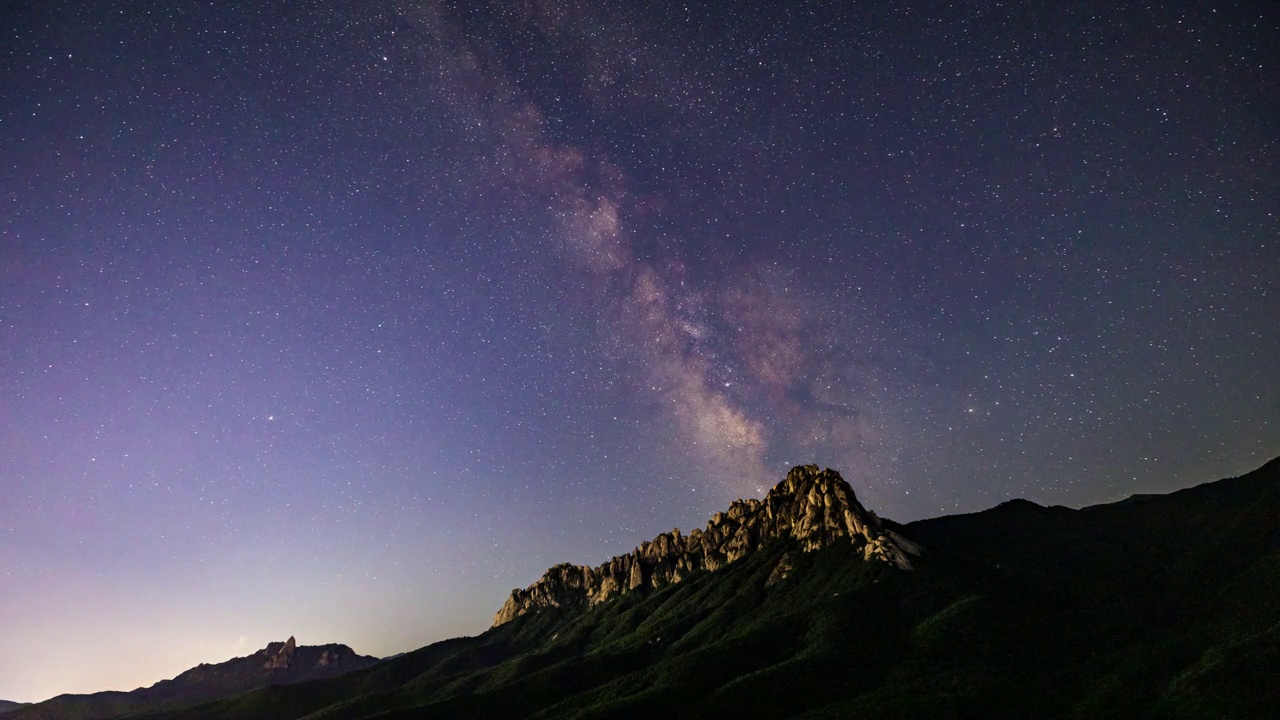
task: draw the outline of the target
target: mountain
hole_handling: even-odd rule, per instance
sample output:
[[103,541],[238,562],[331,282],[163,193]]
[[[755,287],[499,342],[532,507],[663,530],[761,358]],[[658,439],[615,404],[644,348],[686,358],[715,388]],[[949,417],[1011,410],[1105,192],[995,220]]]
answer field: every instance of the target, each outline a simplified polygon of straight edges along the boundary
[[161,709],[186,707],[272,685],[282,685],[332,677],[380,662],[375,658],[359,655],[346,645],[298,646],[291,636],[287,641],[269,643],[267,647],[251,655],[216,664],[202,664],[171,679],[129,692],[106,692],[84,695],[65,694],[40,703],[24,706],[4,715],[5,720],[94,720]]
[[0,714],[5,713],[16,708],[23,707],[26,703],[16,703],[18,702],[0,700]]
[[921,548],[893,531],[884,528],[879,518],[860,504],[849,485],[835,471],[811,465],[793,468],[782,482],[768,492],[764,500],[737,500],[727,511],[715,514],[704,530],[696,530],[686,537],[677,529],[646,542],[627,555],[616,557],[596,568],[563,564],[550,568],[541,579],[524,590],[516,589],[494,618],[495,627],[535,610],[557,607],[591,607],[624,594],[677,583],[697,571],[713,571],[753,553],[765,545],[779,541],[796,543],[804,552],[827,547],[838,541],[850,542],[863,559],[888,563],[903,569],[911,569],[909,555],[920,555]]
[[1247,475],[1172,493],[1075,510],[1015,500],[989,510],[898,525],[864,510],[835,472],[798,467],[762,501],[737,503],[696,535],[666,534],[596,568],[558,566],[529,588],[515,591],[487,633],[446,641],[328,680],[267,687],[193,707],[137,715],[150,720],[480,718],[956,718],[1137,718],[1173,720],[1280,717],[1280,525],[1280,458]]

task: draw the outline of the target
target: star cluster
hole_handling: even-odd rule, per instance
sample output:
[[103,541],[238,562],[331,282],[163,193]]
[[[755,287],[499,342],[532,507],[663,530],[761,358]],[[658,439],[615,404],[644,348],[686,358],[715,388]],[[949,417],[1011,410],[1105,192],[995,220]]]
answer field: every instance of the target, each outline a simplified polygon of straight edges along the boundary
[[557,561],[598,562],[674,526],[693,527],[737,497],[759,496],[796,463],[837,467],[871,509],[898,520],[979,510],[1013,497],[1077,506],[1239,474],[1280,453],[1280,349],[1277,10],[1266,3],[1179,8],[1107,3],[960,6],[810,2],[716,5],[400,0],[393,2],[40,2],[4,9],[0,58],[0,646],[0,698],[33,701],[64,692],[130,689],[294,635],[303,643],[342,642],[376,656],[483,629],[507,592]]

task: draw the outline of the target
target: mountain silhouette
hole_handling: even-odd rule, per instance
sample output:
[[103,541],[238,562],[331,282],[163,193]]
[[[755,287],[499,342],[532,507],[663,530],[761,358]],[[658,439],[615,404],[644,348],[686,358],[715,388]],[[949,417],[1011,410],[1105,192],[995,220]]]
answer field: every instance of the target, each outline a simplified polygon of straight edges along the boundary
[[[917,718],[1280,718],[1280,523],[1280,458],[1249,474],[1176,492],[1076,510],[1013,500],[986,511],[898,524],[863,509],[837,472],[797,467],[762,500],[740,501],[688,536],[673,530],[599,566],[557,565],[530,587],[514,591],[485,634],[437,643],[330,679],[259,688],[195,706],[139,713],[130,717],[210,720],[368,718]],[[43,703],[3,716],[33,718]]]
[[3,713],[4,720],[97,720],[168,708],[180,708],[234,695],[273,684],[281,685],[332,677],[351,670],[367,667],[378,662],[376,658],[358,655],[346,645],[298,646],[291,636],[287,641],[269,643],[267,647],[251,655],[216,664],[202,664],[171,679],[129,692],[103,692],[91,694],[65,694],[40,703],[19,707]]

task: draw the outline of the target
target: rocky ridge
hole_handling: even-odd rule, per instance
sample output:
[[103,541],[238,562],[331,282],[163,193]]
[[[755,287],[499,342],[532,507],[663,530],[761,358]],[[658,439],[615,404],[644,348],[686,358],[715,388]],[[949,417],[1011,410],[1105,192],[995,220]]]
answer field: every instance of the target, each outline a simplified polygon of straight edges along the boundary
[[[595,568],[562,563],[547,570],[543,577],[525,589],[515,589],[494,618],[494,627],[534,610],[551,607],[593,606],[616,596],[648,587],[659,587],[679,582],[697,570],[714,571],[747,555],[772,539],[795,540],[805,553],[829,546],[838,541],[849,540],[863,560],[886,563],[905,570],[911,569],[910,555],[920,555],[921,547],[884,526],[879,517],[861,505],[848,483],[834,470],[809,465],[793,467],[784,480],[768,492],[764,499],[736,500],[727,511],[714,514],[704,530],[696,529],[686,536],[677,528]],[[790,559],[785,556],[774,574],[780,579],[790,571]]]
[[284,685],[332,677],[379,663],[377,658],[360,655],[346,645],[299,646],[291,636],[287,641],[270,643],[253,654],[214,664],[201,664],[170,679],[160,681],[151,686],[128,692],[109,691],[85,695],[62,695],[43,702],[19,707],[4,712],[5,720],[96,720],[132,714],[182,708],[271,685]]
[[291,636],[284,642],[269,642],[267,647],[249,656],[218,664],[202,664],[185,672],[171,680],[166,680],[156,684],[152,689],[187,683],[205,683],[229,676],[255,673],[257,669],[277,671],[266,675],[276,681],[282,678],[326,676],[374,664],[378,659],[359,655],[348,646],[340,644],[330,644],[318,646],[297,646],[295,638]]

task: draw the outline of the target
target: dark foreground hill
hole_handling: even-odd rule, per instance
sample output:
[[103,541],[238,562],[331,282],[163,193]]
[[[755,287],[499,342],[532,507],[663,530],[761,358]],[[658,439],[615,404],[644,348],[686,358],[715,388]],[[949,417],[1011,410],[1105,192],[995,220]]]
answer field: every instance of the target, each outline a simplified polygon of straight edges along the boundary
[[103,692],[85,695],[67,694],[40,703],[2,710],[4,720],[90,720],[118,717],[162,709],[187,707],[274,684],[279,685],[333,677],[345,672],[367,667],[378,662],[376,658],[358,655],[346,645],[298,646],[291,636],[287,641],[273,643],[251,655],[216,664],[202,664],[171,679],[129,692]]
[[800,467],[764,501],[750,501],[716,518],[696,539],[669,534],[596,568],[558,566],[528,589],[516,591],[488,633],[447,641],[330,680],[269,687],[192,708],[144,717],[175,718],[668,718],[1280,718],[1280,461],[1273,461],[1251,474],[1174,493],[1078,510],[1014,501],[984,512],[897,525],[862,510],[838,476]]

